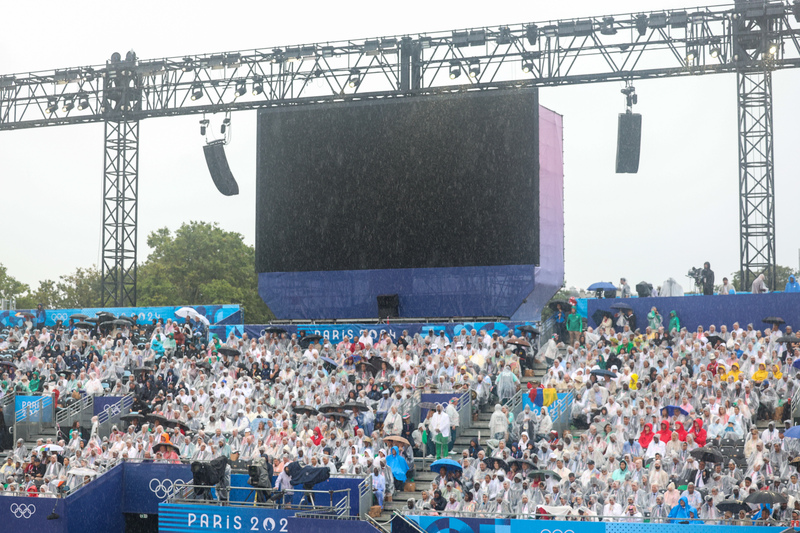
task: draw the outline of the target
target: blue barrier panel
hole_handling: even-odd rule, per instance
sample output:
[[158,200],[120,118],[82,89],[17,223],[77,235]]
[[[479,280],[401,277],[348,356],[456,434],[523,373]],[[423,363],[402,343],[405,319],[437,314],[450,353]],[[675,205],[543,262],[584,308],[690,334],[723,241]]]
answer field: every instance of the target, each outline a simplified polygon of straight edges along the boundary
[[[61,320],[64,324],[68,323],[70,315],[83,314],[93,317],[99,311],[107,311],[117,315],[124,315],[130,318],[133,314],[137,315],[139,324],[149,324],[154,319],[173,319],[183,323],[184,319],[175,316],[175,311],[184,306],[166,306],[162,307],[136,307],[65,309],[46,310],[46,316],[45,325],[49,327],[54,326],[57,320]],[[200,314],[206,317],[211,324],[225,321],[234,315],[238,315],[238,323],[243,323],[243,318],[240,306],[236,304],[228,305],[198,305],[186,306],[193,308]],[[23,326],[25,318],[16,316],[18,312],[23,310],[14,310],[12,311],[0,311],[0,324],[6,326]],[[28,310],[34,314],[36,310]]]
[[706,329],[712,324],[716,324],[718,332],[721,325],[727,325],[729,330],[734,322],[738,322],[744,330],[750,322],[758,330],[769,326],[762,323],[762,319],[769,316],[782,317],[795,331],[800,324],[797,311],[800,307],[800,293],[772,293],[758,295],[748,294],[740,294],[732,296],[709,296],[609,299],[589,299],[588,304],[589,327],[598,327],[591,316],[598,309],[616,312],[610,309],[611,304],[623,302],[631,306],[636,316],[637,328],[644,332],[648,324],[647,315],[653,306],[657,308],[663,319],[664,328],[668,327],[670,311],[675,310],[682,326],[693,332],[700,324]]
[[174,483],[179,482],[191,483],[193,479],[189,464],[172,464],[145,462],[141,463],[127,462],[124,465],[122,512],[138,514],[154,514],[158,512],[158,505],[163,502],[171,495]]
[[[25,421],[29,414],[34,418],[38,418],[40,422],[53,422],[53,404],[52,397],[48,396],[15,396],[15,402],[16,422]],[[41,415],[39,412],[41,408]]]
[[[66,510],[65,499],[39,498],[8,496],[1,496],[0,501],[0,531],[17,532],[58,533],[67,533]],[[61,517],[57,520],[48,520],[47,518],[53,511]]]
[[117,465],[109,471],[100,476],[89,484],[66,498],[67,518],[67,528],[64,533],[78,532],[93,533],[101,533],[124,530],[124,517],[122,509],[122,497],[123,465]]
[[301,531],[304,533],[380,533],[380,531],[368,522],[357,519],[317,519],[293,516],[289,518],[288,531]]
[[[317,334],[334,343],[340,343],[346,335],[351,339],[359,337],[365,329],[373,339],[378,339],[382,333],[388,333],[391,338],[395,340],[406,330],[412,336],[416,334],[426,335],[430,329],[438,336],[439,331],[444,331],[448,340],[452,340],[454,335],[461,334],[465,329],[468,334],[473,328],[478,332],[484,330],[490,335],[495,331],[504,336],[511,327],[515,328],[522,325],[534,325],[529,322],[463,322],[461,323],[433,324],[415,323],[385,324],[298,324],[281,324],[277,326],[286,330],[290,334],[304,331],[310,334]],[[242,330],[252,338],[258,338],[264,335],[264,330],[269,325],[245,325]]]
[[255,531],[265,533],[305,533],[300,527],[293,530],[289,528],[289,518],[293,516],[296,511],[292,510],[267,509],[252,507],[224,507],[209,505],[195,505],[161,504],[159,508],[159,533],[190,533],[212,531]]
[[[408,516],[407,518],[417,523],[427,533],[600,533],[685,533],[689,527],[693,533],[718,533],[722,528],[731,527],[730,525],[678,524],[660,524],[625,522],[599,522],[540,520],[462,518],[430,516]],[[743,533],[769,533],[775,531],[775,527],[753,526],[736,526],[735,531]],[[402,520],[394,519],[392,523],[392,533],[418,533]]]
[[[425,393],[421,394],[420,403],[430,402],[447,404],[453,398],[460,398],[462,394],[458,393]],[[423,420],[427,417],[428,407],[420,407],[420,420]]]
[[124,397],[120,396],[96,396],[93,401],[93,407],[94,415],[98,415],[104,411],[109,409],[111,417],[120,413],[119,405],[115,405]]

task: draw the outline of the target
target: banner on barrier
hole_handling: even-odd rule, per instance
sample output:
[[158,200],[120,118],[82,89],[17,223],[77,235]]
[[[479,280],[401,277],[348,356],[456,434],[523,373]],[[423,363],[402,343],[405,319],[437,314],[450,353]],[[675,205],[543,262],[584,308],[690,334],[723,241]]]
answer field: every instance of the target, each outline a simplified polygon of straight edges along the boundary
[[[462,394],[456,393],[423,393],[420,398],[420,404],[429,403],[439,403],[437,404],[445,403],[445,408],[452,398],[460,398]],[[421,406],[420,411],[420,421],[424,420],[427,416],[428,409],[430,408]]]
[[29,418],[48,423],[53,421],[53,401],[51,396],[15,396],[15,402],[16,422],[22,422]]
[[[119,403],[123,396],[95,396],[93,403],[93,407],[94,415],[98,415],[105,411],[109,411],[109,417],[115,416],[121,413],[122,409]],[[131,398],[131,404],[134,402]]]
[[[53,327],[59,319],[66,325],[69,321],[69,317],[76,314],[84,314],[93,318],[99,311],[107,311],[119,316],[123,315],[129,318],[136,314],[139,324],[148,324],[154,320],[163,319],[166,323],[167,319],[177,320],[182,323],[184,319],[176,316],[175,311],[185,306],[165,306],[161,307],[127,307],[67,309],[49,310],[44,311],[46,315],[45,326]],[[186,306],[194,309],[201,315],[207,318],[212,325],[221,322],[229,323],[238,317],[238,323],[244,322],[240,307],[237,303],[232,305],[198,305]],[[0,311],[0,324],[9,327],[18,326],[23,327],[25,318],[21,316],[17,316],[20,310]]]
[[288,521],[296,512],[292,510],[268,509],[252,507],[229,507],[197,505],[161,504],[159,508],[159,532],[180,533],[190,533],[212,531],[256,531],[262,533],[301,533],[302,530],[293,531],[292,526],[296,527],[298,523]]

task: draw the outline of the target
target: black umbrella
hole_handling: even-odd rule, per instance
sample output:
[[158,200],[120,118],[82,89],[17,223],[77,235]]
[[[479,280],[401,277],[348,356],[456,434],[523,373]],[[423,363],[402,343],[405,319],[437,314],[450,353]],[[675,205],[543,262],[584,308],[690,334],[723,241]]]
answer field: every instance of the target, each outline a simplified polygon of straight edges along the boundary
[[335,412],[324,413],[326,417],[335,418],[346,420],[349,420],[350,416],[348,414]]
[[345,409],[353,409],[366,410],[367,408],[366,404],[358,402],[353,401],[349,401],[342,405],[341,407]]
[[17,317],[21,317],[34,318],[35,316],[34,314],[26,311],[20,311],[22,312],[17,312],[16,315]]
[[744,499],[744,503],[753,504],[775,504],[788,503],[787,497],[779,493],[771,491],[755,491],[749,495]]
[[701,461],[709,462],[714,463],[722,463],[725,459],[722,453],[718,449],[708,446],[703,447],[694,449],[690,453],[690,455]]
[[752,510],[750,506],[739,500],[724,500],[716,505],[717,509],[723,512],[730,511],[734,516],[738,515],[739,511],[743,510],[749,513]]
[[707,341],[714,347],[719,343],[723,342],[723,340],[720,336],[712,335],[707,337]]
[[569,311],[573,307],[570,303],[564,300],[554,300],[548,303],[549,308],[554,311],[558,311],[558,305],[561,305],[563,312]]
[[79,320],[84,320],[88,318],[88,316],[87,315],[78,313],[79,314],[74,314],[69,317],[70,319]]
[[398,338],[398,344],[401,344],[405,348],[409,345],[408,341],[402,336]]
[[134,368],[134,372],[144,372],[151,371],[154,369],[150,367],[142,366],[144,367],[138,367]]
[[289,333],[286,329],[274,326],[270,326],[270,327],[265,328],[264,332],[267,333],[272,334],[276,334]]
[[116,319],[108,322],[103,323],[106,324],[110,324],[122,326],[130,326],[131,324],[132,323],[128,320],[120,319]]
[[763,323],[772,324],[776,324],[778,325],[785,324],[785,320],[779,317],[767,317],[763,319],[762,320]]
[[623,310],[633,310],[631,306],[629,304],[622,302],[618,302],[613,304],[609,307],[612,309]]
[[613,320],[613,314],[609,311],[598,309],[592,314],[592,318],[596,325],[599,326],[604,318],[608,317]]
[[239,350],[230,348],[222,347],[223,348],[218,348],[218,353],[228,356],[233,356],[240,355],[240,351]]
[[538,329],[533,326],[529,325],[522,325],[524,326],[519,326],[518,329],[522,332],[526,333],[530,333],[534,335],[538,335],[540,333]]
[[300,346],[303,348],[307,348],[311,343],[319,341],[323,339],[322,335],[312,334],[311,335],[307,335],[303,337],[299,340]]
[[614,373],[608,370],[602,369],[593,369],[595,370],[591,370],[591,374],[598,376],[605,377],[614,378],[618,377]]
[[166,449],[172,449],[175,453],[179,453],[179,451],[178,447],[171,443],[163,442],[162,442],[155,444],[153,447],[155,452],[162,451],[166,451]]
[[73,324],[77,328],[84,328],[91,329],[95,327],[95,325],[86,321],[80,321]]
[[783,336],[778,338],[776,342],[783,343],[800,343],[800,338],[796,337],[798,336]]
[[154,413],[150,413],[145,417],[149,420],[153,422],[159,423],[163,425],[168,425],[169,421],[165,416],[158,414]]
[[94,324],[96,324],[100,321],[96,318],[89,318],[85,319],[85,323],[86,322]]
[[0,361],[0,366],[5,366],[7,367],[17,369],[16,364],[10,361]]
[[504,471],[508,472],[509,468],[508,464],[503,460],[499,458],[489,457],[485,457],[484,462],[488,468],[493,469],[495,468],[495,462],[499,463],[499,467],[503,469]]
[[329,404],[326,404],[322,405],[318,408],[319,412],[327,414],[327,413],[336,412],[342,407],[341,405]]
[[109,316],[114,317],[113,313],[112,313],[108,311],[100,311],[95,314],[99,317],[102,316]]
[[141,421],[145,419],[146,418],[142,415],[136,412],[131,412],[120,417],[120,420],[130,422],[135,420],[137,421]]
[[517,465],[520,472],[523,468],[523,464],[528,464],[532,469],[536,469],[536,465],[531,461],[527,459],[513,459],[508,462],[509,466]]
[[507,344],[511,344],[513,345],[526,347],[530,347],[530,344],[526,339],[522,338],[517,338],[515,337],[507,341]]
[[301,406],[293,407],[293,411],[296,413],[301,414],[306,414],[310,416],[315,415],[317,415],[319,412],[315,409],[312,407],[303,405]]
[[536,478],[540,479],[546,477],[544,476],[549,476],[557,481],[561,481],[562,477],[553,471],[549,470],[538,470],[529,474],[529,477]]
[[372,373],[374,375],[382,370],[382,364],[385,363],[387,367],[387,370],[391,371],[395,369],[389,362],[378,357],[373,357],[367,362],[368,368]]

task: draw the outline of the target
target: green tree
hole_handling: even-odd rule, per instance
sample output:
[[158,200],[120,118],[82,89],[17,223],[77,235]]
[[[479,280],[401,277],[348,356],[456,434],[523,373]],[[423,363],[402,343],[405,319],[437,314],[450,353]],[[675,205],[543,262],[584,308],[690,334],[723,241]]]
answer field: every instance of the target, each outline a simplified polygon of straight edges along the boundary
[[183,225],[173,234],[166,228],[157,229],[148,236],[147,243],[153,250],[138,271],[137,301],[141,305],[188,305],[236,303],[242,306],[247,323],[264,323],[275,317],[258,295],[258,284],[255,269],[255,249],[245,244],[241,234],[222,230],[217,224],[194,221]]
[[46,308],[52,309],[60,307],[60,298],[58,290],[54,281],[47,279],[39,282],[39,286],[36,291],[30,291],[23,296],[17,299],[17,303],[16,307],[19,309],[34,309],[40,302]]
[[17,299],[30,290],[30,288],[27,284],[20,282],[8,274],[7,268],[4,265],[0,264],[0,298],[5,299]]
[[89,268],[77,268],[74,273],[60,276],[60,281],[56,284],[59,294],[59,307],[66,308],[80,308],[99,307],[101,303],[101,274],[95,265]]
[[[774,285],[771,282],[771,276],[769,271],[764,271],[766,284],[774,290],[783,292],[790,275],[798,276],[799,272],[790,267],[777,265],[776,268],[776,281]],[[731,274],[731,282],[736,290],[740,290],[741,284],[741,273],[738,271]],[[748,286],[746,287],[742,287],[741,290],[748,291],[752,287]]]

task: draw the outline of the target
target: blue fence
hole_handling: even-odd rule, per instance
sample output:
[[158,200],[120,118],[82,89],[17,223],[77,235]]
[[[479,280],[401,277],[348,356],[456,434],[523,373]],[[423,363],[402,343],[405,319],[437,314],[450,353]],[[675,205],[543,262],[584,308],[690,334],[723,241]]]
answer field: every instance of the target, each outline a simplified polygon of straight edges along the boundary
[[48,396],[15,396],[15,420],[17,423],[35,418],[38,423],[53,423],[53,404],[52,397]]
[[732,296],[709,296],[609,299],[588,299],[589,326],[598,326],[591,317],[596,310],[611,310],[610,306],[616,303],[624,303],[631,306],[636,316],[637,328],[643,332],[647,326],[647,315],[654,305],[663,317],[664,327],[668,326],[669,312],[675,310],[682,326],[691,331],[702,325],[705,329],[713,323],[718,327],[724,324],[730,328],[735,321],[746,330],[747,324],[752,323],[755,329],[762,329],[768,325],[762,323],[762,319],[769,316],[781,317],[796,330],[799,325],[800,293],[771,293],[762,295],[746,294],[739,294]]
[[[123,315],[129,317],[136,313],[140,324],[150,323],[154,319],[173,319],[181,322],[185,320],[175,316],[175,311],[184,306],[165,306],[163,307],[130,307],[108,308],[93,308],[46,310],[45,326],[54,326],[57,320],[67,323],[71,315],[84,314],[93,318],[99,311],[107,311],[119,316]],[[222,323],[244,323],[242,311],[239,305],[195,305],[190,307],[194,308],[199,314],[207,318],[211,324]],[[7,326],[23,326],[24,318],[16,315],[21,311],[28,311],[35,314],[35,310],[13,310],[11,311],[0,311],[0,325]]]
[[[724,525],[711,525],[659,524],[624,522],[591,522],[579,521],[527,520],[503,518],[496,519],[443,517],[435,516],[407,516],[408,519],[414,522],[427,533],[594,533],[685,533],[689,527],[693,533],[719,533],[722,528],[731,527]],[[392,522],[392,533],[420,533],[414,527],[403,520],[395,519]],[[735,531],[743,533],[767,533],[776,531],[775,527],[751,526],[736,526]]]
[[159,533],[190,533],[212,531],[253,531],[265,533],[379,533],[370,523],[359,520],[337,519],[318,519],[294,516],[294,511],[262,508],[205,506],[191,505],[165,504],[160,506]]

